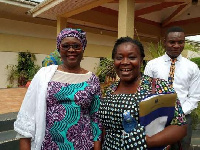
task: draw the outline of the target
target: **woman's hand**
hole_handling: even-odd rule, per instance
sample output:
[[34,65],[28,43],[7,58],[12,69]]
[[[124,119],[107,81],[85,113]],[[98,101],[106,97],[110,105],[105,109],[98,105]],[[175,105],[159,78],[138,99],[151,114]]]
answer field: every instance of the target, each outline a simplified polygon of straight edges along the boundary
[[[151,139],[150,140],[151,136],[150,138],[147,134],[146,137],[146,142],[149,143],[150,143]],[[169,144],[166,148],[166,150],[170,150],[171,146]]]
[[161,146],[170,145],[174,143],[175,143],[180,140],[185,136],[186,136],[187,130],[187,125],[177,126],[179,125],[170,125],[160,132],[150,137],[147,134],[146,137],[146,141],[147,145],[149,148],[152,147],[157,147]]
[[31,138],[20,138],[20,150],[31,150]]
[[94,150],[101,150],[101,141],[95,141],[94,144]]

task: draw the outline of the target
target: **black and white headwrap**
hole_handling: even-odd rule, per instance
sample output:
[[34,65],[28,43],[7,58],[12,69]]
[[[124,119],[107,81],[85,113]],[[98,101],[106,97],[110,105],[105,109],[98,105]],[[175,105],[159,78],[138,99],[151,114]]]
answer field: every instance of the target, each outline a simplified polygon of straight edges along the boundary
[[62,30],[57,37],[57,48],[59,52],[60,50],[60,45],[62,40],[67,37],[74,37],[78,39],[82,44],[82,47],[84,51],[87,44],[86,33],[87,32],[82,31],[84,30],[78,29],[66,28]]

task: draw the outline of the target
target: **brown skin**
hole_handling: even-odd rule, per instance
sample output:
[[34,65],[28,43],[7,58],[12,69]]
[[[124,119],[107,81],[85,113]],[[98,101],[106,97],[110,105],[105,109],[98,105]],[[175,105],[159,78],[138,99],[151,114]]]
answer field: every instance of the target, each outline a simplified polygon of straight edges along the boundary
[[[63,65],[60,65],[58,69],[66,72],[73,73],[87,73],[88,71],[83,69],[83,68],[80,67],[80,63],[83,57],[84,50],[83,52],[82,45],[80,49],[76,50],[75,51],[72,47],[67,51],[68,50],[63,50],[61,46],[60,47],[60,53],[63,63]],[[80,44],[81,46],[81,43],[77,38],[73,37],[68,37],[64,38],[61,42],[61,45],[68,44]]]
[[146,141],[149,148],[152,147],[156,147],[165,145],[169,145],[175,143],[180,140],[185,136],[186,136],[187,132],[187,125],[177,126],[179,125],[170,125],[167,127],[162,131],[156,134],[151,137],[146,136]]
[[20,141],[20,150],[31,150],[31,139],[29,138],[21,138]]
[[[117,51],[114,58],[114,63],[117,75],[118,75],[120,79],[120,83],[117,89],[114,93],[115,94],[124,93],[129,94],[134,93],[136,92],[139,85],[140,77],[140,68],[142,64],[143,59],[140,54],[139,47],[134,44],[130,43],[122,43],[122,44],[118,46]],[[169,145],[178,141],[182,139],[186,134],[187,129],[187,125],[180,126],[176,125],[171,125],[167,127],[162,131],[151,137],[147,136],[146,137],[146,141],[149,148],[152,147],[157,147],[165,145]],[[183,52],[182,51],[181,48],[177,48],[177,52],[179,49],[179,53]],[[169,49],[175,49],[168,45]],[[168,41],[168,43],[170,38],[171,40],[171,36],[169,35]],[[180,55],[175,52],[174,53],[176,54],[172,54],[174,55],[177,54],[176,56]]]
[[169,57],[173,59],[173,58],[177,58],[180,55],[184,48],[185,42],[185,36],[183,32],[170,32],[166,37],[164,43],[164,45],[166,52]]
[[124,93],[128,94],[131,93],[135,93],[137,90],[138,85],[139,87],[140,75],[140,69],[142,64],[142,60],[138,46],[134,45],[136,44],[128,43],[122,43],[122,44],[118,46],[117,51],[114,58],[114,64],[116,72],[120,79],[120,83],[116,91],[115,90],[115,94],[120,93]]
[[94,144],[94,150],[101,150],[101,141],[95,141]]

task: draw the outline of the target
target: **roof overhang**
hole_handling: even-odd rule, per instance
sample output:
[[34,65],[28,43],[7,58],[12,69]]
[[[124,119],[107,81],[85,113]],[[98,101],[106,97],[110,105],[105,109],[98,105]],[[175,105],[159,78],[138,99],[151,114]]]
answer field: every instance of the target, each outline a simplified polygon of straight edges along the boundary
[[0,0],[0,3],[6,3],[4,4],[14,5],[19,7],[23,7],[27,8],[32,9],[37,5],[38,5],[38,2],[31,1],[25,0]]
[[[82,26],[103,30],[110,31],[115,33],[118,32],[118,10],[119,0],[45,0],[29,11],[29,12],[33,17],[49,19],[50,20],[57,20],[61,18],[67,18],[68,26],[77,27]],[[200,24],[200,2],[193,4],[193,0],[135,0],[135,27],[140,35],[144,35],[146,37],[158,37],[162,35],[169,26],[173,26],[175,25],[180,26],[184,26],[188,35],[198,34],[199,32],[197,28],[196,29],[197,24]],[[147,29],[151,28],[151,30]]]
[[93,8],[112,1],[114,0],[45,0],[34,8],[29,11],[33,16],[34,17],[39,17],[54,20],[58,19],[57,18],[57,16],[64,17],[66,17],[67,18],[85,11],[89,10]]

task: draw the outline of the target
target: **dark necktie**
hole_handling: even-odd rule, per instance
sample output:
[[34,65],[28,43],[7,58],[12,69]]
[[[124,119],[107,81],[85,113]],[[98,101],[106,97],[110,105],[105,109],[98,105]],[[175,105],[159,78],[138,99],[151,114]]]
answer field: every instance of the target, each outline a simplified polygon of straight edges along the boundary
[[175,59],[171,59],[171,63],[169,75],[168,77],[168,81],[172,88],[174,79],[175,65],[176,60],[177,61],[176,57]]

